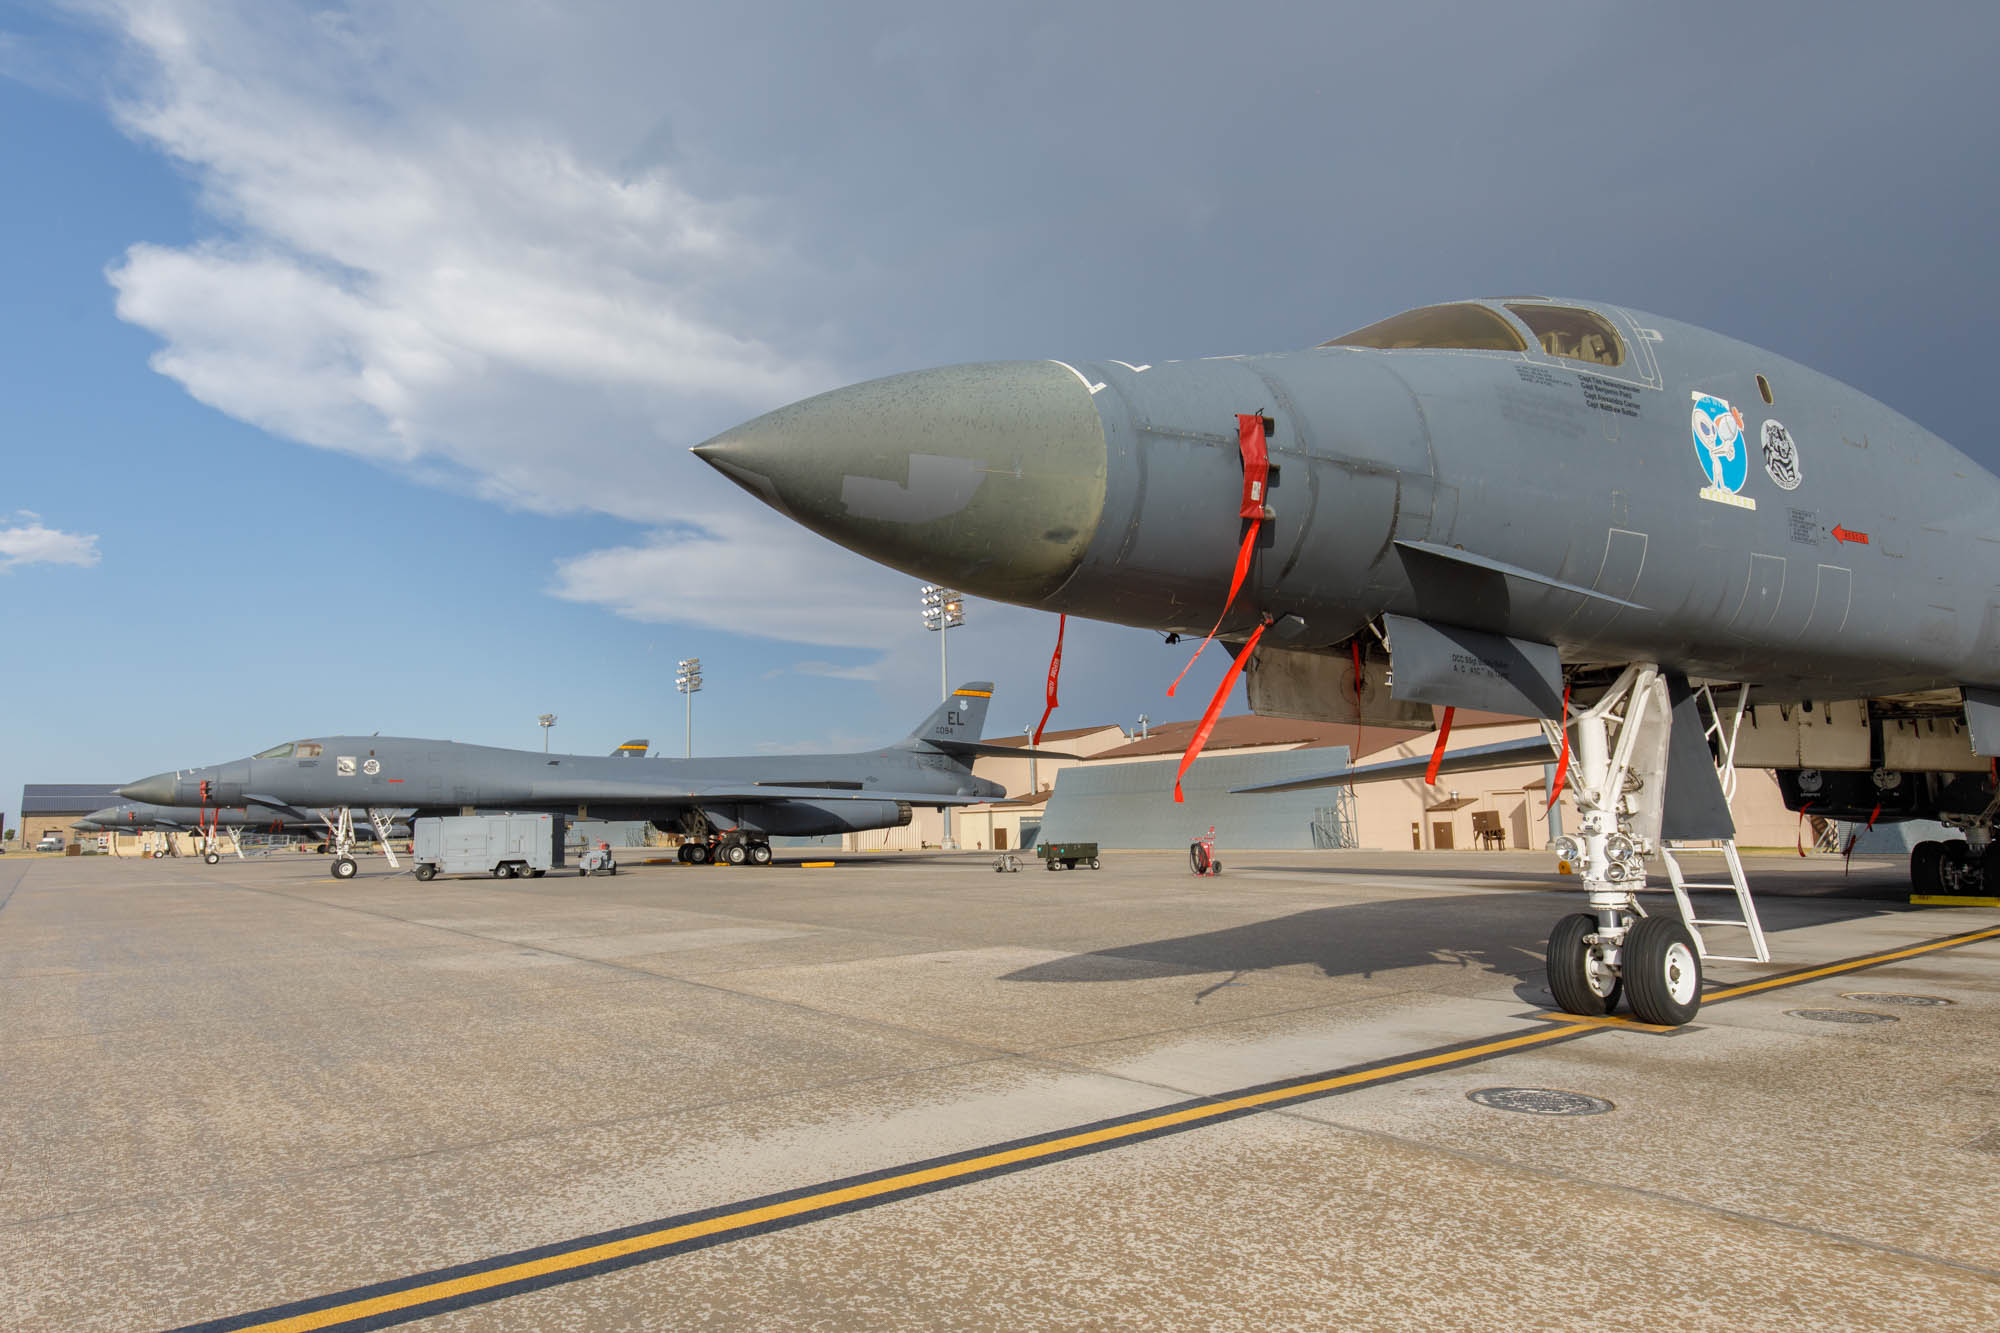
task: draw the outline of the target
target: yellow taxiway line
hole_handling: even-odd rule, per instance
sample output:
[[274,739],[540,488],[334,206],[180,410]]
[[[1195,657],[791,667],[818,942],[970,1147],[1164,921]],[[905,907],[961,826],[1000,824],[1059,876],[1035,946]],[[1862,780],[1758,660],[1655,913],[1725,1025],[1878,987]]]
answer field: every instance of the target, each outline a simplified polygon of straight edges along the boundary
[[[344,1327],[377,1329],[847,1212],[1303,1101],[1482,1061],[1609,1030],[1672,1031],[1623,1019],[1538,1014],[1549,1026],[1442,1047],[1339,1072],[1308,1076],[921,1163],[587,1237],[190,1326],[181,1333],[295,1333]],[[1777,975],[1705,993],[1705,1005],[1844,974],[2000,937],[1999,926]]]

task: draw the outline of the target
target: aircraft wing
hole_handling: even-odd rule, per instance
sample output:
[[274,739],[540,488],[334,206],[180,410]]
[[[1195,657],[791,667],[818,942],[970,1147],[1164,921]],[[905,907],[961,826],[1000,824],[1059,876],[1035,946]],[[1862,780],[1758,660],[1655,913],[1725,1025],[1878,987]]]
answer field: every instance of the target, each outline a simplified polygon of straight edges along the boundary
[[934,749],[948,754],[966,756],[987,756],[1009,758],[1063,759],[1081,759],[1078,755],[1046,749],[1012,745],[1002,745],[980,742],[926,739],[924,743]]
[[[1420,777],[1428,772],[1432,756],[1420,755],[1330,772],[1323,774],[1231,789],[1232,794],[1264,794],[1329,786]],[[1538,736],[1447,752],[1439,763],[1439,773],[1474,771],[1516,766],[1521,764],[1554,761],[1557,755],[1544,738]]]
[[989,798],[875,788],[761,784],[747,780],[707,783],[567,779],[538,786],[529,799],[536,803],[565,804],[590,802],[671,805],[697,805],[717,802],[740,803],[771,803],[783,801],[903,801],[915,805],[968,805],[982,802]]
[[722,801],[732,803],[764,803],[795,800],[806,801],[852,800],[900,801],[915,805],[969,805],[985,802],[987,797],[905,792],[876,788],[801,787],[749,784],[701,789],[693,799],[701,802]]

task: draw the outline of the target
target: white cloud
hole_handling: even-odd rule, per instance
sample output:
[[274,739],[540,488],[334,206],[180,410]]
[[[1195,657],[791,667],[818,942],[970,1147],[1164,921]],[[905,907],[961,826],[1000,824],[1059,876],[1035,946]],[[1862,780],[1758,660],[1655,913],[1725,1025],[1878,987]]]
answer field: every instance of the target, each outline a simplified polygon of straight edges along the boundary
[[[596,551],[559,563],[553,593],[567,600],[603,605],[628,618],[644,622],[686,623],[783,640],[880,651],[919,624],[912,580],[826,544],[805,530],[750,514],[721,513],[708,519],[705,529],[686,527],[654,532],[644,544]],[[807,662],[794,668],[804,674],[839,675],[861,670]]]
[[11,526],[0,527],[0,572],[8,572],[20,565],[39,564],[67,565],[88,568],[100,563],[97,535],[68,533],[46,527],[34,512],[23,510],[15,513]]
[[848,666],[816,660],[807,660],[794,663],[790,669],[793,674],[834,679],[861,681],[873,681],[881,678],[881,668],[879,664]]
[[[634,166],[604,128],[656,96],[657,70],[609,94],[590,77],[606,41],[576,48],[578,24],[527,6],[497,22],[491,5],[419,14],[396,7],[363,7],[360,17],[233,0],[103,0],[89,8],[121,41],[133,72],[113,110],[127,131],[175,158],[197,184],[212,234],[190,245],[134,244],[107,272],[121,317],[162,339],[151,364],[205,404],[285,438],[358,456],[426,481],[541,513],[592,512],[674,528],[674,536],[582,556],[560,570],[560,594],[640,618],[708,624],[818,643],[857,646],[866,633],[837,608],[858,586],[854,573],[685,454],[685,447],[748,415],[850,378],[796,351],[752,316],[796,271],[784,248],[760,236],[754,202],[697,197],[664,161]],[[759,623],[745,611],[782,597],[823,609]],[[524,87],[519,71],[546,56],[556,88]]]

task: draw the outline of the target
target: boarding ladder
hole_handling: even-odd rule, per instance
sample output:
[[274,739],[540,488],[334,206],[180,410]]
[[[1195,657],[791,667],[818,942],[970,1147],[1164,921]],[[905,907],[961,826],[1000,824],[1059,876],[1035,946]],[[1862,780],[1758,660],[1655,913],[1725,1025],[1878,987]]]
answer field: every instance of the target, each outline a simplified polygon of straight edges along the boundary
[[[1695,849],[1687,842],[1662,842],[1661,851],[1681,919],[1688,928],[1703,959],[1765,963],[1771,960],[1768,945],[1752,898],[1734,837],[1719,842],[1729,874],[1729,881],[1691,882],[1685,876],[1675,853]],[[1736,786],[1734,750],[1746,708],[1748,685],[1740,686],[1732,712],[1727,714],[1706,683],[1693,692],[1715,763],[1725,802],[1733,802]],[[1741,916],[1698,918],[1688,890],[1734,891]],[[1711,952],[1701,927],[1744,929],[1752,949],[1749,955],[1733,955]]]

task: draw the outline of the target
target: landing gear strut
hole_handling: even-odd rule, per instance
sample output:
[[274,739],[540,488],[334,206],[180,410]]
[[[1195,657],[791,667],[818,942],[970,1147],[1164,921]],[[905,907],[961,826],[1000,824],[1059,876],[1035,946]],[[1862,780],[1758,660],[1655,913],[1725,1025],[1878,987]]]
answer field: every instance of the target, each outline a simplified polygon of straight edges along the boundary
[[[1697,927],[1735,926],[1749,931],[1752,951],[1744,961],[1767,961],[1769,956],[1732,839],[1723,841],[1721,849],[1730,872],[1729,883],[1691,884],[1684,880],[1672,845],[1661,838],[1672,715],[1667,681],[1655,664],[1628,665],[1601,699],[1573,716],[1572,786],[1579,815],[1578,832],[1557,839],[1553,851],[1577,871],[1589,908],[1559,920],[1549,939],[1546,973],[1557,1007],[1585,1017],[1611,1013],[1623,994],[1638,1020],[1674,1027],[1690,1021],[1700,1008],[1704,958],[1711,956]],[[1706,689],[1691,692],[1698,718],[1705,704],[1704,728],[1716,754],[1725,796],[1733,786],[1734,731]],[[1679,916],[1648,916],[1636,896],[1645,885],[1647,859],[1657,851],[1666,863]],[[1734,890],[1743,918],[1697,919],[1687,893],[1689,889]],[[1558,724],[1545,722],[1553,743],[1561,738]],[[1744,702],[1739,698],[1735,716],[1740,724]]]
[[[358,865],[352,856],[356,840],[351,808],[341,807],[332,813],[322,811],[321,816],[329,831],[329,849],[335,858],[328,869],[336,879],[352,879],[358,872]],[[400,864],[389,840],[389,818],[381,809],[368,808],[365,813],[391,869],[400,869]]]

